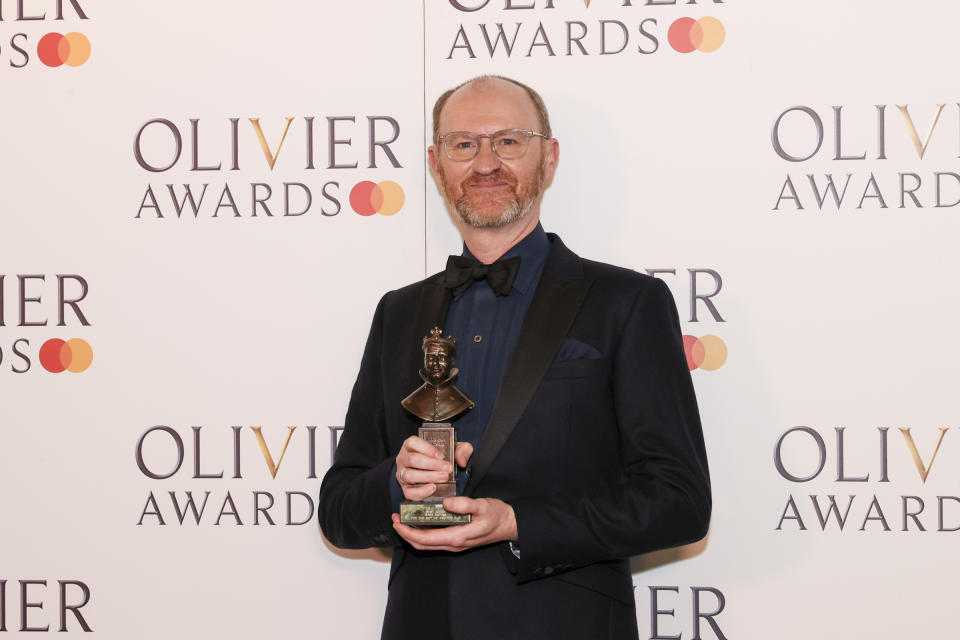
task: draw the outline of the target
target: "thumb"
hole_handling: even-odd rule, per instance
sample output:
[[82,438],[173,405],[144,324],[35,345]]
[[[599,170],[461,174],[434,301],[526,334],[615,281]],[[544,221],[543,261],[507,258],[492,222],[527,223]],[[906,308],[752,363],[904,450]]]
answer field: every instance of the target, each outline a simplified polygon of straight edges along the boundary
[[474,448],[472,444],[468,442],[461,442],[456,445],[454,457],[456,462],[459,467],[464,468],[467,466],[469,460],[472,455]]
[[464,496],[447,497],[443,501],[443,507],[448,511],[459,514],[476,513],[479,507],[479,503],[475,500]]

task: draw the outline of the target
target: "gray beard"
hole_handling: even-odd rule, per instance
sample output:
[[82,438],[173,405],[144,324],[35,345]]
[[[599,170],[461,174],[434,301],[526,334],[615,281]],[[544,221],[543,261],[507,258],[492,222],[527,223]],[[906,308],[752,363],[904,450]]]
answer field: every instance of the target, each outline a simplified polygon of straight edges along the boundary
[[455,204],[455,209],[460,217],[465,223],[474,228],[502,228],[524,217],[529,211],[536,200],[535,198],[528,200],[523,206],[515,197],[510,205],[503,210],[500,215],[494,218],[488,218],[481,215],[472,208],[467,197],[463,196]]

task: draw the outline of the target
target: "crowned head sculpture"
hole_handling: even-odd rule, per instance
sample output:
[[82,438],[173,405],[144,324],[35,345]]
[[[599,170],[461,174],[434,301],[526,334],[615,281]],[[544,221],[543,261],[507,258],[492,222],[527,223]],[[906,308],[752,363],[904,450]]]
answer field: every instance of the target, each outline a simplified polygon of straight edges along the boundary
[[423,420],[430,422],[444,422],[473,407],[474,403],[452,383],[458,372],[455,366],[457,351],[457,340],[451,336],[444,337],[442,328],[434,326],[423,340],[424,365],[420,373],[424,383],[401,402],[402,406],[410,412]]
[[434,327],[428,336],[424,337],[422,344],[424,355],[424,373],[431,382],[438,383],[448,378],[455,372],[454,365],[456,361],[457,347],[457,341],[452,336],[442,337],[442,330],[438,327]]

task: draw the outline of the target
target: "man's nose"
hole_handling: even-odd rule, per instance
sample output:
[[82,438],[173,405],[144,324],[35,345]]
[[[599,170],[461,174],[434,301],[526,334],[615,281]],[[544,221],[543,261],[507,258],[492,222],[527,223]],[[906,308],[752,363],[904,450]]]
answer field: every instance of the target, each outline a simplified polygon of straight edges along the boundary
[[493,150],[493,143],[491,138],[487,137],[483,137],[478,140],[478,152],[473,162],[474,171],[483,174],[491,173],[499,168],[502,162]]

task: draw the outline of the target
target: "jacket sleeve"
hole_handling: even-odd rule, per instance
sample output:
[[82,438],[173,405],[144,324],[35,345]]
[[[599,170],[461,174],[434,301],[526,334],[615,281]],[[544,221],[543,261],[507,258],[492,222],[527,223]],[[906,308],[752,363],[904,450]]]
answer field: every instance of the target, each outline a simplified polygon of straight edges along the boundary
[[382,387],[382,353],[384,308],[388,296],[384,296],[377,307],[347,411],[345,426],[336,451],[333,464],[326,474],[321,485],[317,511],[320,526],[327,539],[337,547],[354,549],[399,544],[399,538],[393,530],[391,520],[392,507],[389,487],[394,459],[387,442]]
[[509,500],[516,513],[520,551],[517,580],[524,581],[611,559],[622,558],[695,541],[706,535],[711,509],[710,483],[702,431],[689,369],[686,361],[676,308],[670,291],[662,281],[654,280],[638,292],[623,323],[618,348],[612,359],[612,387],[620,449],[620,481],[605,486]]

